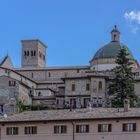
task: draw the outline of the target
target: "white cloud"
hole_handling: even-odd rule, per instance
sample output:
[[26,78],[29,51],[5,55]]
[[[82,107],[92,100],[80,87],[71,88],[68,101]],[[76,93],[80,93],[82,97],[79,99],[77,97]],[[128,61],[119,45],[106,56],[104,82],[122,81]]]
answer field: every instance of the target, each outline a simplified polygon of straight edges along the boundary
[[132,33],[136,34],[140,29],[140,11],[131,11],[129,12],[125,12],[124,15],[125,20],[126,18],[127,23],[130,28]]
[[130,12],[125,12],[124,16],[125,18],[126,19],[130,21],[134,21],[138,23],[139,25],[140,23],[140,11],[132,11]]
[[135,34],[136,33],[139,31],[139,27],[135,26],[137,27],[133,27],[131,31],[131,32]]

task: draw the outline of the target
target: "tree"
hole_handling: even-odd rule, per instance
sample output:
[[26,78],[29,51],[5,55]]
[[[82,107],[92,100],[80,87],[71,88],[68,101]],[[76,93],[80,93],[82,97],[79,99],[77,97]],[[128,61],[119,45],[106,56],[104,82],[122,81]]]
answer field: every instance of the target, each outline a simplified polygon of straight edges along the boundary
[[137,100],[137,96],[135,95],[134,88],[134,79],[132,71],[132,66],[131,68],[132,62],[131,64],[129,57],[128,59],[129,54],[126,49],[125,47],[122,47],[118,53],[116,60],[117,66],[112,70],[113,72],[112,79],[109,85],[108,90],[108,94],[113,97],[113,100],[111,100],[113,108],[114,107],[123,107],[123,103],[124,99],[129,99],[130,101],[130,106],[134,106],[135,101]]

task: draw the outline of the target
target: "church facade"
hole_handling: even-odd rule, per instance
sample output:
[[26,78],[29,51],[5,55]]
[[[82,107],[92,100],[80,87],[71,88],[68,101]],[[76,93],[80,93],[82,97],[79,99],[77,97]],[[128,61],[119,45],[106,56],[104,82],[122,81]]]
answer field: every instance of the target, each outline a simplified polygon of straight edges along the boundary
[[116,66],[115,60],[118,52],[120,48],[124,46],[129,54],[129,58],[132,63],[133,71],[135,78],[135,94],[140,96],[140,80],[139,76],[140,70],[138,62],[134,59],[133,55],[127,46],[120,42],[120,32],[115,25],[111,33],[111,41],[99,49],[91,60],[89,65],[85,66],[81,66],[53,67],[46,66],[46,54],[47,46],[39,40],[22,40],[22,51],[21,58],[22,64],[21,68],[14,68],[11,61],[9,56],[6,56],[3,60],[0,65],[0,112],[3,113],[11,114],[18,111],[16,106],[17,100],[28,106],[32,104],[35,105],[39,104],[48,106],[60,109],[72,107],[73,108],[86,108],[89,104],[93,107],[103,107],[107,106],[106,98],[107,96],[107,90],[109,83],[111,74],[110,70]]

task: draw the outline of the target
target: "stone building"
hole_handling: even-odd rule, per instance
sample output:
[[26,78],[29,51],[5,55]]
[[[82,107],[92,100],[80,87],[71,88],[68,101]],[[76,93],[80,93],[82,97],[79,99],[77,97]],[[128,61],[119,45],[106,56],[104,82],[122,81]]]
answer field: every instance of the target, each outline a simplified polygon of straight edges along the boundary
[[[129,54],[129,58],[132,63],[133,71],[135,75],[135,91],[136,95],[140,96],[140,76],[139,78],[140,69],[137,60],[134,59],[133,55],[127,46],[120,42],[120,32],[115,25],[111,33],[111,41],[106,45],[100,48],[95,54],[91,60],[89,65],[85,66],[50,67],[46,65],[47,56],[46,53],[47,46],[43,44],[40,40],[22,40],[22,55],[21,68],[14,68],[11,61],[10,57],[6,56],[3,60],[0,65],[0,82],[0,90],[1,100],[3,100],[0,105],[1,112],[5,112],[6,110],[4,106],[12,100],[12,101],[16,99],[22,101],[25,105],[36,104],[48,105],[49,106],[61,109],[62,108],[70,108],[68,107],[77,108],[84,108],[89,105],[95,107],[105,107],[106,105],[107,88],[108,86],[110,75],[110,70],[116,66],[115,60],[118,52],[121,47],[124,46]],[[7,94],[7,101],[4,99]]]
[[5,117],[0,117],[0,139],[3,140],[67,140],[94,140],[92,139],[99,140],[139,140],[140,136],[140,108],[129,108],[125,109],[121,108],[117,109],[118,108],[89,108],[87,109],[64,110],[56,110],[34,111],[27,111],[19,114],[15,114],[11,116]]

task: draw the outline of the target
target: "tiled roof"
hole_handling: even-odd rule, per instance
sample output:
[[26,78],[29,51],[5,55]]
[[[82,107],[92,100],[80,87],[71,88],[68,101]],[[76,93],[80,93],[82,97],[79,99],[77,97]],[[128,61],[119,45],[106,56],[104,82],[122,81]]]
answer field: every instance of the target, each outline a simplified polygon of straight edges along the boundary
[[19,71],[30,71],[28,70],[33,71],[39,71],[46,70],[44,71],[58,70],[70,70],[83,69],[87,69],[87,70],[91,67],[87,66],[57,66],[59,67],[55,66],[57,67],[43,67],[29,68],[17,68],[14,70]]
[[90,110],[88,109],[80,109],[69,111],[71,110],[58,110],[34,111],[27,111],[22,113],[16,114],[12,116],[8,116],[7,118],[1,117],[0,119],[0,123],[13,122],[28,122],[49,121],[60,121],[83,120],[90,120],[111,119],[136,118],[140,118],[140,108],[131,108],[128,112],[124,112],[124,110],[123,108],[119,109],[115,108],[95,108]]
[[118,41],[113,41],[109,43],[104,46],[97,51],[92,60],[98,59],[109,58],[116,58],[119,51],[122,47],[125,47],[126,51],[129,53],[128,58],[132,59],[133,60],[134,59],[132,53],[127,46],[123,44]]

